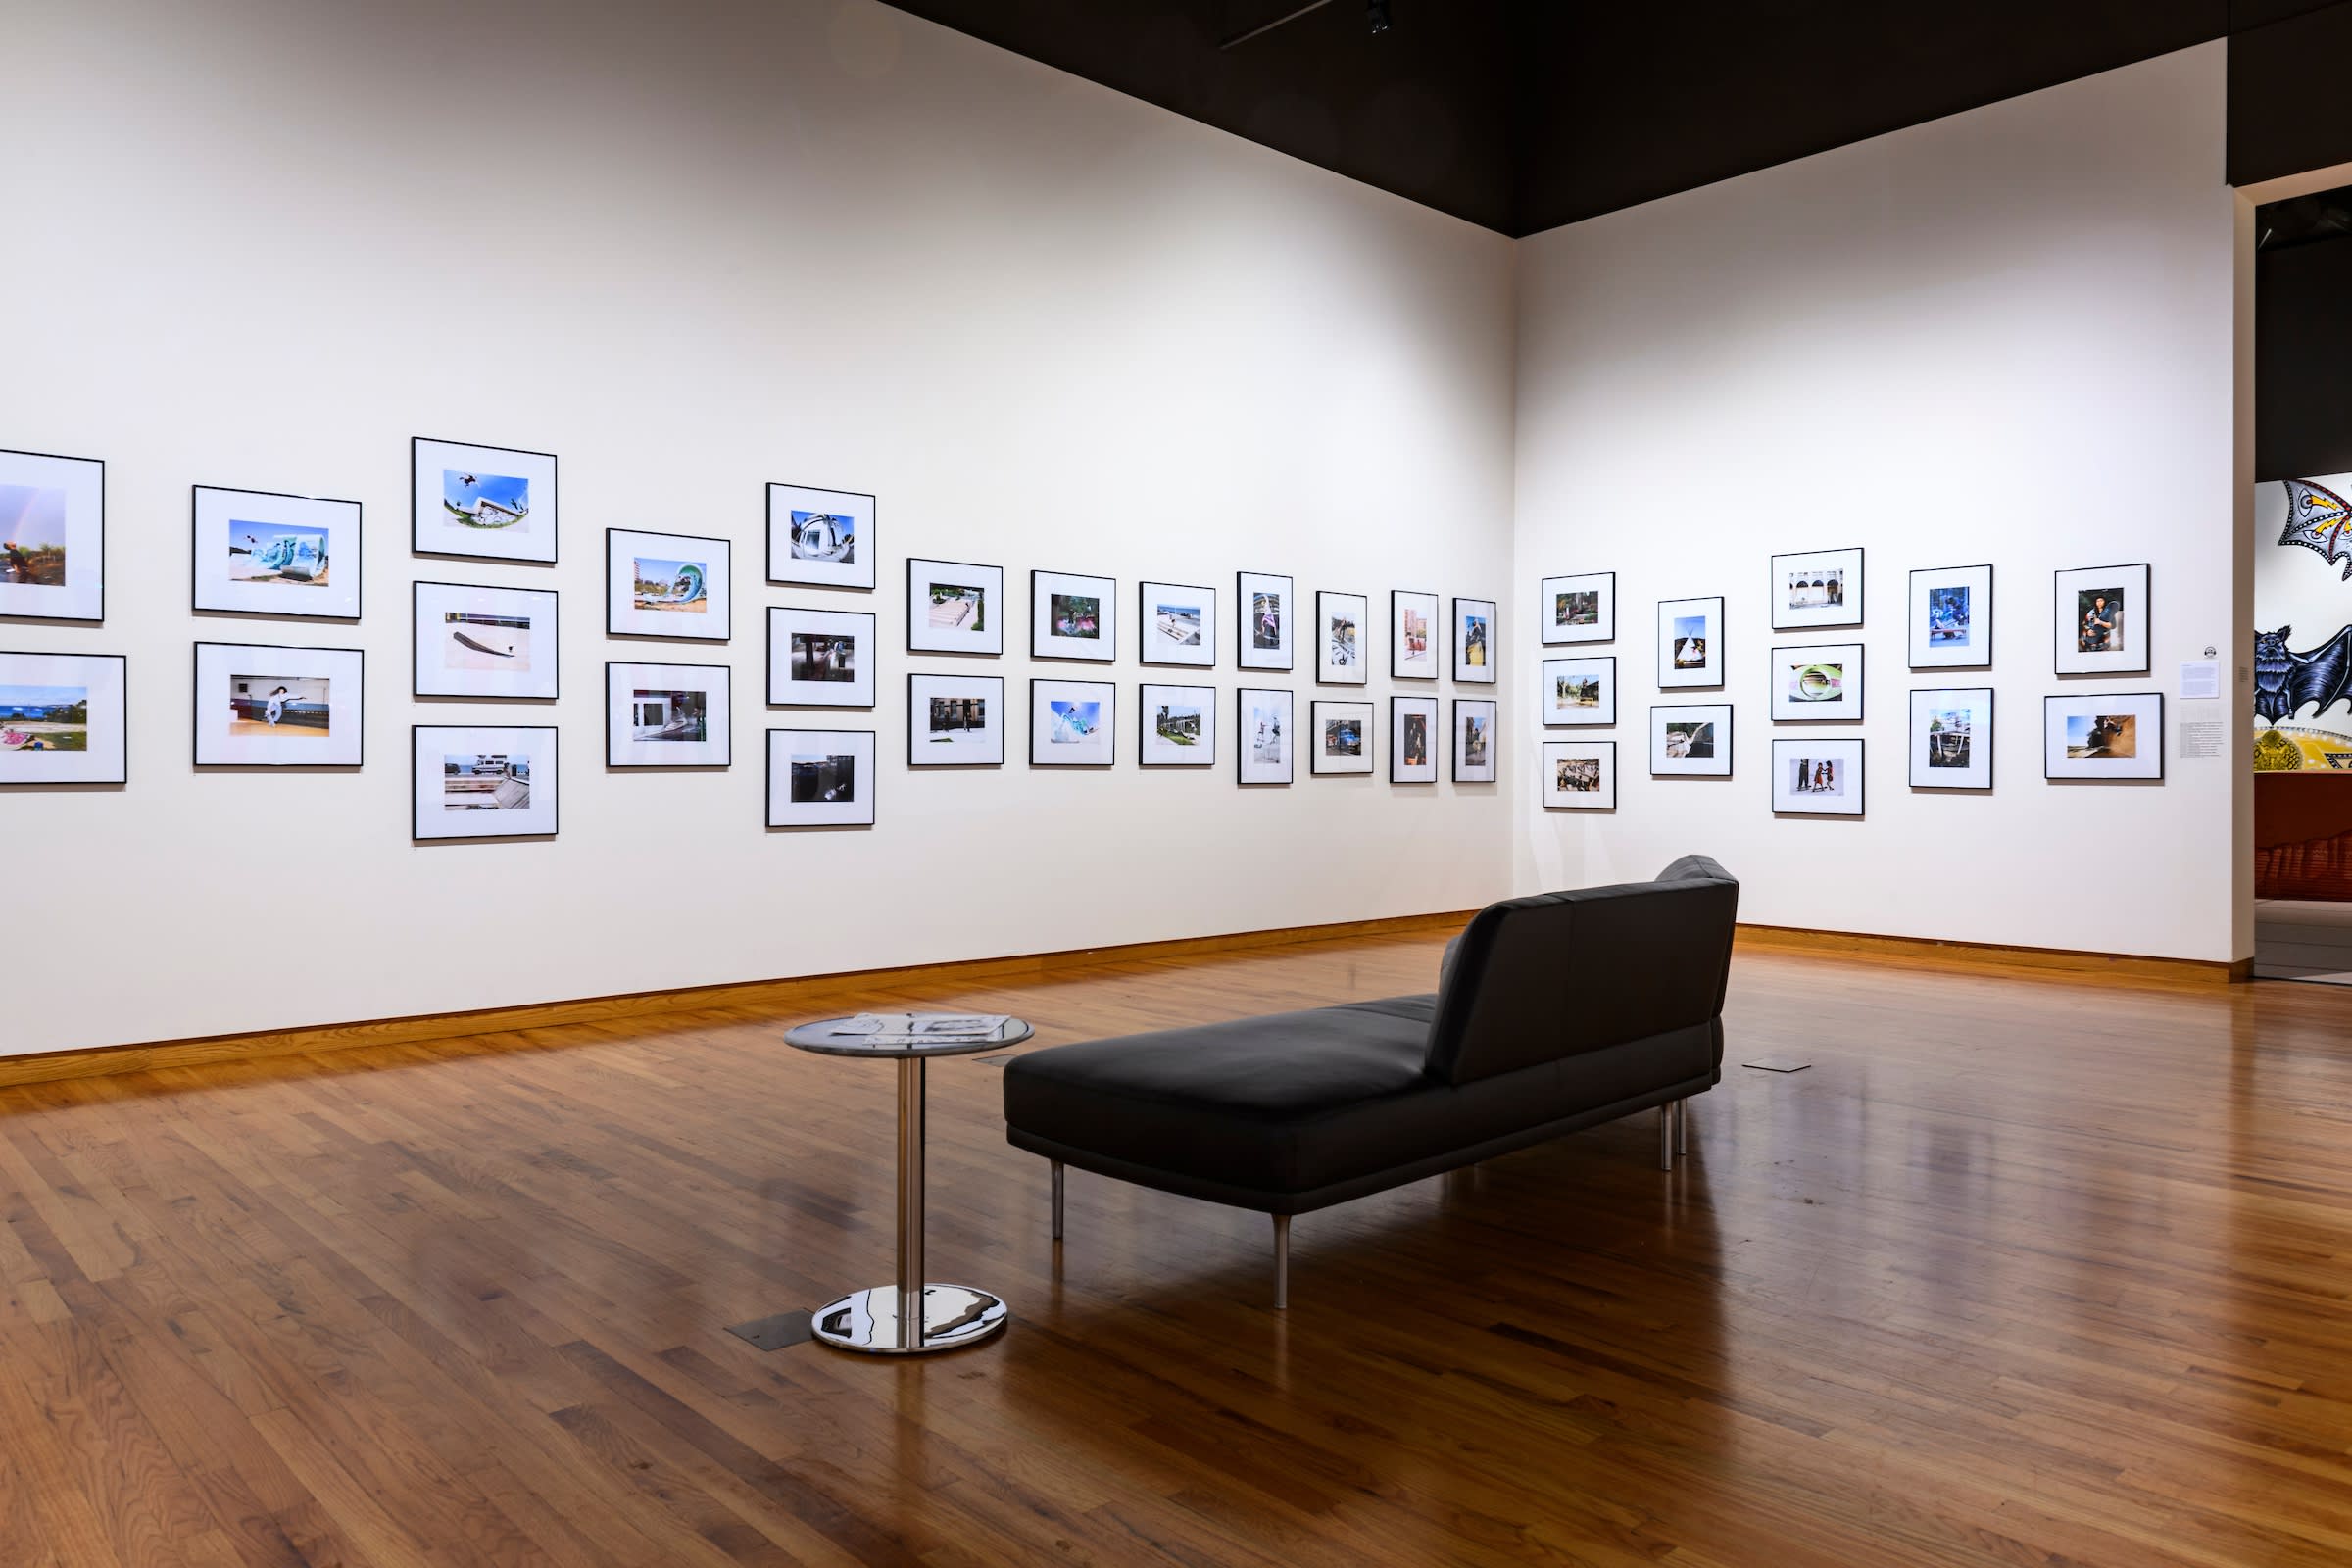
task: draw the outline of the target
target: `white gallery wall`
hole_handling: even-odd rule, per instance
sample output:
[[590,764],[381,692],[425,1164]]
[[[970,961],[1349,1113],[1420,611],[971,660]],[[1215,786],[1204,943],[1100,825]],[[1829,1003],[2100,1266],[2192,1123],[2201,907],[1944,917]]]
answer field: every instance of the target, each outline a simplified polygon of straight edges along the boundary
[[[0,1052],[20,1053],[1474,906],[1508,890],[1508,787],[1386,783],[1387,591],[1503,597],[1511,564],[1512,253],[1509,241],[863,0],[612,5],[41,2],[10,11],[0,153],[13,212],[0,446],[107,460],[110,577],[104,625],[0,623],[0,648],[128,655],[129,782],[122,790],[5,791],[10,974]],[[189,607],[191,484],[348,497],[365,503],[366,606],[357,625],[193,615]],[[358,772],[196,771],[191,765],[191,646],[200,639],[365,649],[366,762]],[[1115,575],[1122,599],[1119,765],[1103,775],[1027,768],[1027,678],[1100,672],[1026,659],[1030,568]],[[419,435],[549,451],[561,457],[560,562],[551,567],[411,555],[409,441]],[[418,578],[559,590],[563,693],[555,704],[412,701],[410,582]],[[410,727],[416,722],[561,725],[561,833],[540,842],[412,843]],[[1137,681],[1200,679],[1137,664],[1131,598],[1140,577],[1218,586],[1222,738],[1213,769],[1143,772],[1134,764]],[[607,527],[725,536],[734,542],[734,639],[727,647],[607,640],[602,603]],[[731,662],[734,763],[726,772],[607,772],[602,690],[607,660]],[[1237,568],[1375,596],[1369,690],[1316,690],[1308,649],[1290,677],[1238,674],[1230,629]],[[1382,698],[1381,776],[1236,788],[1232,693],[1245,682],[1329,697]],[[875,493],[881,586],[870,596],[763,585],[763,485],[777,480]],[[767,605],[874,610],[886,655],[872,713],[763,708]],[[763,731],[839,725],[877,731],[879,824],[869,831],[765,832]],[[911,553],[1004,565],[1016,608],[1001,661],[904,655],[904,560]],[[1014,714],[1002,770],[914,774],[906,769],[906,679],[910,670],[1003,674]]]
[[[1533,788],[1514,796],[1515,881],[1522,891],[1647,875],[1684,851],[1712,853],[1743,880],[1741,917],[1764,924],[2229,961],[2245,955],[2231,782],[2247,768],[2248,688],[2210,702],[2180,701],[2180,665],[2216,649],[2229,676],[2246,662],[2235,440],[2235,198],[2223,179],[2225,45],[2213,43],[1536,236],[1520,249],[1517,537],[1512,604],[1524,627],[1544,575],[1615,570],[1619,631],[1615,645],[1554,651],[1619,657],[1616,729],[1536,732],[1536,683],[1521,679],[1510,733],[1526,771],[1542,739],[1613,735],[1620,747],[1620,808],[1610,816],[1544,811]],[[2044,783],[2040,716],[2045,694],[2111,690],[2168,694],[2163,783]],[[2052,572],[2141,561],[2152,567],[2153,665],[2145,678],[2053,675]],[[1984,684],[1996,689],[1995,788],[1987,795],[1912,791],[1905,779],[1909,689]],[[1910,569],[1993,563],[1996,659],[1989,672],[1907,670],[1905,597]],[[1766,578],[1771,554],[1855,546],[1866,549],[1867,623],[1861,631],[1771,632]],[[1859,727],[1772,723],[1765,678],[1770,647],[1859,640],[1866,644],[1867,710]],[[1868,813],[1860,819],[1774,817],[1766,778],[1773,737],[1864,736]],[[1726,684],[1719,693],[1655,690],[1655,601],[1717,593],[1727,599]],[[1736,771],[1729,780],[1647,777],[1647,708],[1662,701],[1735,704]],[[2183,756],[2185,725],[2219,722],[2214,755]]]

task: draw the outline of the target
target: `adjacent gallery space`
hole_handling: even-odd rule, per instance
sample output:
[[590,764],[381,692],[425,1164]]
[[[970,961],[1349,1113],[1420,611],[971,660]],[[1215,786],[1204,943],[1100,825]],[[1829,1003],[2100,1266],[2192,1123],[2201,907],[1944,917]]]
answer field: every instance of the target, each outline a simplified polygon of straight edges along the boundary
[[0,409],[0,798],[15,913],[0,1049],[0,1561],[51,1565],[1463,1564],[2319,1566],[2352,1545],[2352,129],[2317,86],[2352,65],[2352,3],[1594,8],[1513,0],[689,0],[84,3],[10,16],[0,144],[22,213]]

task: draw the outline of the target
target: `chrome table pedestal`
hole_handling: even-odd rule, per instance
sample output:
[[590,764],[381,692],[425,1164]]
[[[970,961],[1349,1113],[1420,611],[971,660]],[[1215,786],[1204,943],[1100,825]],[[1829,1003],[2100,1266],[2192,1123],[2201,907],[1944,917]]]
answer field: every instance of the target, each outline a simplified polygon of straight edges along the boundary
[[895,1059],[898,1067],[897,1283],[854,1291],[815,1310],[810,1327],[815,1339],[840,1348],[879,1354],[922,1354],[979,1343],[1004,1328],[1008,1312],[1000,1297],[971,1287],[930,1282],[925,1277],[924,1250],[926,1066],[928,1057],[974,1054],[1019,1043],[1034,1032],[1022,1020],[1010,1019],[991,1036],[906,1045],[873,1045],[828,1032],[838,1020],[825,1020],[792,1029],[785,1038],[792,1046],[824,1054]]

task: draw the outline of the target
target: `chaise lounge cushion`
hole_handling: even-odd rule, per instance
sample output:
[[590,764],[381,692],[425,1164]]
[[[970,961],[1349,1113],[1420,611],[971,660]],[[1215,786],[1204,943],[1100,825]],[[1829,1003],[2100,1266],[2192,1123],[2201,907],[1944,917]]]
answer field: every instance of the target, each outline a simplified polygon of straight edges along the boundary
[[1690,1030],[1674,1041],[1592,1052],[1457,1085],[1431,1076],[1426,1067],[1436,996],[1416,996],[1257,1017],[1057,1048],[1017,1058],[1006,1070],[1004,1092],[1009,1137],[1020,1148],[1129,1179],[1149,1171],[1154,1186],[1277,1212],[1299,1212],[1396,1183],[1405,1169],[1426,1163],[1435,1171],[1620,1114],[1663,1076],[1702,1087],[1714,1077],[1719,1036],[1711,1026]]

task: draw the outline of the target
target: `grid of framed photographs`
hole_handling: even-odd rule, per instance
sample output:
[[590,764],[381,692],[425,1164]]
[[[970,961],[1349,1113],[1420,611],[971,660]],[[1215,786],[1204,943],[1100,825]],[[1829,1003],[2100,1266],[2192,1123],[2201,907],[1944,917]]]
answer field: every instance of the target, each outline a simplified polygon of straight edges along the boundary
[[191,608],[197,611],[262,616],[356,620],[361,617],[362,506],[355,502],[198,485],[192,488]]
[[875,735],[869,730],[768,729],[767,733],[766,824],[769,829],[869,827],[875,823]]

